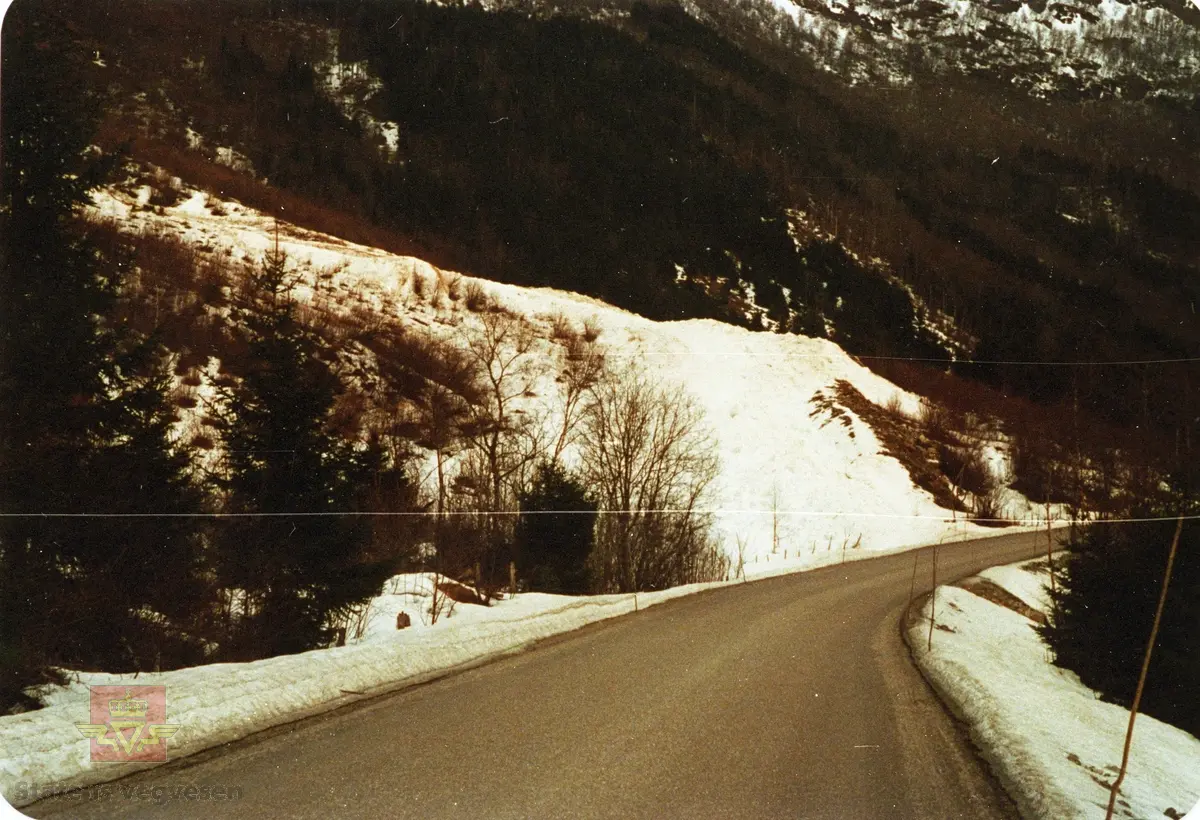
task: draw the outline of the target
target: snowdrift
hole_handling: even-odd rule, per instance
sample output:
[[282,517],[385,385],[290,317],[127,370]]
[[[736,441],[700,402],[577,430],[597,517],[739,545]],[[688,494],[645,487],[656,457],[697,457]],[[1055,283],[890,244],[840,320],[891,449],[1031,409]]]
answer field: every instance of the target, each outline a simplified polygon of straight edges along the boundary
[[[1072,673],[1051,665],[1047,650],[1033,630],[1033,619],[958,586],[943,586],[936,589],[936,626],[930,652],[927,647],[931,605],[929,599],[908,628],[907,639],[919,666],[954,713],[967,724],[973,739],[1025,817],[1031,820],[1081,820],[1104,817],[1111,784],[1120,763],[1129,714],[1126,708],[1104,702]],[[1118,803],[1118,817],[1180,817],[1194,806],[1200,812],[1200,739],[1145,714],[1137,718],[1129,768]],[[977,577],[1007,590],[1034,613],[1050,612],[1045,559],[987,569]],[[971,587],[973,578],[961,583]]]

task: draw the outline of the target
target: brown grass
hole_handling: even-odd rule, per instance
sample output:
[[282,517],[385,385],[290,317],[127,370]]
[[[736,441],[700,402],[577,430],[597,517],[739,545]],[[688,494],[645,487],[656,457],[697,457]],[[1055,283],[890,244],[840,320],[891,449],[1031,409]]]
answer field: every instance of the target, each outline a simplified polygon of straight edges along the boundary
[[1043,624],[1047,621],[1045,614],[1029,606],[1025,602],[1002,587],[989,580],[977,577],[971,577],[960,582],[956,585],[980,597],[1018,613],[1039,624]]
[[100,220],[87,225],[88,237],[107,253],[119,257],[126,253],[132,264],[121,282],[120,297],[111,320],[145,336],[154,336],[168,348],[180,354],[175,373],[182,376],[205,363],[209,356],[219,356],[223,344],[225,321],[214,310],[226,302],[225,291],[234,278],[235,271],[228,259],[205,254],[176,236],[152,232],[135,235],[124,234],[114,221]]
[[455,581],[445,580],[437,584],[438,590],[448,598],[458,603],[487,606],[488,602],[479,592]]
[[419,244],[396,231],[373,225],[361,216],[319,204],[302,196],[274,188],[233,169],[213,162],[202,154],[144,138],[134,141],[132,155],[166,169],[187,183],[223,199],[232,199],[270,215],[275,215],[296,225],[356,243],[378,248],[399,254],[443,261],[450,267],[461,267],[446,250]]
[[930,493],[938,505],[948,509],[968,512],[967,507],[958,499],[949,482],[937,465],[937,444],[926,435],[919,422],[901,414],[892,413],[868,400],[849,382],[840,379],[835,385],[837,401],[850,410],[870,426],[883,445],[882,454],[896,458],[909,473],[914,485]]

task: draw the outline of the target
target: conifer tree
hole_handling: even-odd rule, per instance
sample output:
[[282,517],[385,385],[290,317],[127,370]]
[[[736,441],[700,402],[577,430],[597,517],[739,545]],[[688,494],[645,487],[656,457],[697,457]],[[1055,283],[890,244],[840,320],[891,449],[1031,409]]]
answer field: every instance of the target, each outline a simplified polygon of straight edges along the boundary
[[[1151,629],[1175,522],[1168,515],[1175,510],[1158,505],[1134,510],[1130,518],[1163,518],[1154,522],[1098,524],[1085,529],[1072,540],[1070,556],[1054,596],[1054,612],[1048,624],[1039,628],[1042,638],[1054,653],[1056,664],[1077,673],[1081,681],[1110,700],[1127,706],[1132,701],[1138,680],[1140,664]],[[1175,568],[1145,688],[1142,711],[1193,733],[1200,732],[1200,704],[1195,695],[1200,683],[1200,659],[1194,647],[1200,611],[1200,531],[1189,521],[1183,528]],[[1184,512],[1196,511],[1194,503]]]
[[195,526],[145,514],[196,512],[202,500],[190,483],[186,455],[171,448],[161,353],[152,344],[104,321],[121,288],[121,261],[88,242],[77,213],[112,164],[88,148],[100,108],[80,78],[78,49],[60,19],[35,5],[12,8],[5,20],[2,75],[3,175],[0,208],[0,478],[0,506],[8,516],[0,520],[0,704],[32,705],[26,687],[58,679],[52,667],[134,669],[184,661],[182,617],[194,614],[199,537]]
[[134,348],[116,356],[121,389],[112,405],[111,438],[84,464],[88,476],[104,477],[87,491],[93,509],[105,511],[107,518],[76,520],[72,537],[83,573],[75,604],[83,609],[72,633],[67,662],[114,671],[144,671],[193,665],[203,661],[211,595],[204,552],[208,529],[205,519],[195,515],[208,509],[205,496],[194,479],[190,456],[172,436],[173,415],[168,396],[170,384],[165,354],[151,341],[133,340]]
[[341,383],[321,357],[319,340],[297,318],[285,256],[277,248],[268,255],[234,312],[246,335],[246,351],[235,364],[244,376],[237,384],[221,389],[219,427],[227,453],[227,466],[218,482],[225,495],[225,511],[230,513],[217,540],[218,584],[232,594],[234,615],[222,649],[226,658],[251,658],[293,653],[329,644],[334,637],[337,618],[377,593],[392,570],[389,562],[370,557],[371,521],[360,514],[380,466],[381,454],[377,445],[361,448],[331,432],[327,423]]
[[521,495],[516,537],[518,568],[532,590],[568,594],[583,594],[589,591],[587,561],[593,545],[596,514],[596,504],[588,498],[585,488],[556,461],[540,464],[531,488]]

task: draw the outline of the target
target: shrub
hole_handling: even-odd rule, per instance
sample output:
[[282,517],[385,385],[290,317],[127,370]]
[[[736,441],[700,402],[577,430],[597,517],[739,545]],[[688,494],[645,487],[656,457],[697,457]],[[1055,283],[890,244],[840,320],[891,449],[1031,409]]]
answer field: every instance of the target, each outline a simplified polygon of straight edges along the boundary
[[453,580],[444,580],[437,583],[437,589],[448,599],[457,603],[487,606],[489,601],[478,592],[463,584]]
[[415,267],[412,272],[410,283],[411,292],[414,298],[418,301],[423,300],[427,292],[428,288],[425,278]]
[[904,411],[903,402],[899,393],[893,393],[884,405],[884,410],[894,419],[908,419],[908,414]]
[[182,197],[180,192],[174,188],[169,186],[163,187],[156,187],[152,189],[148,202],[149,205],[165,208],[174,206],[179,202]]
[[1001,520],[1004,516],[1003,495],[1003,488],[997,485],[989,488],[984,491],[973,496],[971,514],[972,519],[983,525],[1000,527],[1008,526],[1008,522]]
[[585,321],[583,327],[583,337],[586,342],[595,342],[600,336],[602,332],[602,328],[597,317],[591,317]]
[[444,303],[449,300],[449,275],[444,271],[440,269],[435,269],[435,278],[434,293],[432,303],[437,307],[442,307]]
[[466,308],[473,312],[480,312],[486,310],[490,307],[491,302],[486,291],[478,281],[472,280],[466,284],[464,292]]
[[936,441],[944,441],[951,440],[951,425],[950,413],[941,405],[929,399],[923,399],[918,417],[919,423],[927,436]]
[[560,312],[554,314],[551,318],[551,334],[553,339],[561,341],[568,341],[576,337],[576,332],[569,318]]
[[957,486],[975,495],[983,495],[995,488],[997,482],[988,465],[980,446],[960,447],[943,444],[938,444],[938,459],[939,467],[946,478]]

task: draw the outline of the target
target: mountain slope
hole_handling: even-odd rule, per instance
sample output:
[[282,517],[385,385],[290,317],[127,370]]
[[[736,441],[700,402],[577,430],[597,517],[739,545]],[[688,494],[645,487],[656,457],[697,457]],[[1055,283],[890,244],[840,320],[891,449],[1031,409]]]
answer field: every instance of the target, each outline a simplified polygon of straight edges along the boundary
[[[1122,66],[1050,40],[1112,32],[1134,67],[1155,59],[1194,80],[1191,25],[1168,11],[1119,6],[994,9],[970,4],[833,11],[804,7],[829,25],[867,30],[875,16],[916,18],[860,46],[865,60],[891,65],[896,47],[928,53],[947,70],[918,71],[902,83],[846,82],[762,33],[748,7],[645,5],[497,11],[416,3],[238,4],[190,16],[176,3],[133,15],[128,4],[113,2],[71,10],[80,42],[98,53],[96,76],[112,103],[102,146],[133,138],[132,152],[204,187],[276,208],[289,196],[287,216],[320,228],[322,220],[352,220],[393,237],[392,247],[487,277],[589,293],[653,318],[704,317],[829,337],[856,354],[1015,361],[1130,360],[1180,357],[1200,346],[1200,324],[1194,321],[1200,251],[1200,114],[1173,81],[1140,70],[1153,86],[1139,99],[1133,93],[1027,93],[1027,87],[1087,75],[1086,84],[1125,83]],[[1188,414],[1175,395],[1176,372],[1112,367],[1083,372],[1002,365],[961,368],[961,374],[1046,404],[1059,403],[1172,440]],[[938,27],[995,27],[1005,20],[1048,74],[1017,81],[990,50],[972,58],[992,72],[963,67],[971,43]],[[924,305],[951,317],[970,348],[949,347],[920,320]],[[1069,51],[1099,66],[1058,71]],[[816,229],[796,235],[791,214],[799,210]],[[1177,58],[1158,46],[1182,43]]]
[[[811,60],[818,66],[856,83],[904,85],[928,76],[970,76],[996,81],[1034,95],[1070,99],[1150,99],[1190,107],[1200,91],[1196,76],[1200,65],[1200,9],[1186,0],[1080,0],[995,0],[988,2],[896,1],[868,2],[832,0],[742,0],[734,7],[768,36]],[[717,18],[728,13],[716,3],[702,0],[697,6]]]
[[[1187,359],[1200,345],[1194,306],[1200,297],[1200,114],[1179,83],[1194,75],[1187,7],[936,5],[835,7],[809,2],[797,33],[852,43],[873,73],[828,71],[747,4],[638,3],[494,6],[327,2],[133,5],[115,0],[67,8],[58,0],[40,0],[66,17],[110,114],[96,142],[107,150],[128,142],[131,153],[207,190],[280,214],[290,221],[494,279],[587,293],[651,318],[704,318],[831,339],[911,389],[926,390],[932,375],[888,362],[887,356],[929,359],[1002,395],[1030,399],[1055,426],[1071,423],[1077,452],[1115,446],[1161,464],[1177,459],[1174,441],[1195,438],[1195,361],[1145,366],[1137,362]],[[979,51],[959,29],[988,31],[1003,23],[1023,45]],[[899,47],[937,62],[891,76]],[[1123,87],[1130,65],[1148,79],[1144,95]],[[1111,47],[1127,57],[1105,57],[1094,49]]]
[[[132,193],[113,188],[97,196],[96,216],[110,220],[125,234],[177,236],[202,258],[256,260],[277,241],[294,267],[303,298],[313,305],[317,287],[328,289],[330,313],[383,323],[393,335],[430,338],[452,347],[465,346],[487,314],[454,294],[480,288],[491,308],[516,317],[531,331],[536,341],[525,361],[531,372],[530,388],[516,406],[552,431],[561,427],[560,385],[569,336],[590,328],[611,364],[636,360],[662,385],[678,384],[697,400],[717,444],[721,472],[708,504],[727,554],[746,560],[798,564],[840,560],[842,550],[875,551],[984,531],[938,505],[929,493],[916,487],[904,466],[886,454],[870,426],[832,397],[837,382],[845,381],[879,406],[894,400],[915,413],[918,400],[867,370],[830,341],[791,335],[756,333],[712,320],[656,322],[577,294],[487,282],[442,271],[419,259],[391,254],[273,221],[236,203],[219,202],[197,191],[185,191],[177,205],[156,209],[145,205],[151,194],[146,188]],[[379,348],[343,340],[338,346],[353,393],[365,390],[367,400],[390,402],[390,391],[370,387],[382,380]],[[199,409],[179,422],[179,436],[203,433],[203,398],[225,367],[214,355],[192,355]],[[1004,514],[1031,517],[1034,512],[1018,494],[1009,492]],[[432,460],[423,477],[423,492],[437,494]],[[570,465],[578,457],[571,447],[564,456]]]

